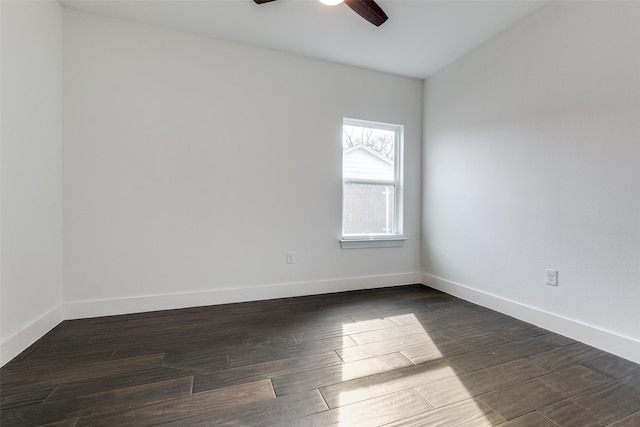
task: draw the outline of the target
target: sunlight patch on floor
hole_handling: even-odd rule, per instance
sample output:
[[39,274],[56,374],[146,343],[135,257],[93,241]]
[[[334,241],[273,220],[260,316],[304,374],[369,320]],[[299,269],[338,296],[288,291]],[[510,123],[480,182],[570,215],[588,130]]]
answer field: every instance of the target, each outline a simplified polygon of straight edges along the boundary
[[[496,421],[493,412],[472,399],[472,394],[467,392],[463,382],[458,376],[462,371],[449,363],[438,349],[438,341],[450,341],[432,337],[423,327],[413,312],[384,318],[344,324],[342,337],[346,345],[338,352],[344,361],[342,375],[343,383],[323,388],[323,395],[329,407],[337,411],[335,420],[339,426],[376,426],[401,420],[418,425],[452,425],[471,423],[475,426],[495,425]],[[444,405],[429,401],[429,394],[434,391],[431,385],[439,381],[446,383],[447,388],[438,392],[447,394],[450,389],[456,396],[456,403]],[[354,341],[360,345],[353,346]]]

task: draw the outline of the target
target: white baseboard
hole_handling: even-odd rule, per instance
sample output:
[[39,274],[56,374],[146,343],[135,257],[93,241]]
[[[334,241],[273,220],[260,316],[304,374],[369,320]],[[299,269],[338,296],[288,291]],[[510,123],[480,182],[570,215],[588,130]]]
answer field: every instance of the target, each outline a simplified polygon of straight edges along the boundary
[[182,308],[271,299],[356,290],[420,283],[420,273],[416,272],[373,276],[364,276],[329,280],[267,285],[242,288],[229,288],[206,291],[155,295],[137,297],[84,301],[68,302],[64,304],[64,319],[71,319],[84,318]]
[[494,295],[426,273],[411,272],[407,273],[373,276],[365,276],[330,280],[256,286],[243,288],[229,288],[198,292],[169,294],[101,300],[69,302],[52,309],[15,334],[0,343],[0,366],[2,366],[64,320],[180,308],[300,296],[421,283],[447,293],[569,337],[633,361],[640,364],[640,341],[609,331],[514,301]]
[[26,349],[32,344],[60,323],[63,319],[63,314],[62,305],[58,305],[39,317],[31,323],[9,337],[0,344],[0,366],[2,366]]
[[479,290],[426,273],[422,273],[422,283],[433,288],[457,297],[480,305],[568,337],[619,356],[640,364],[640,341],[623,335],[540,309]]

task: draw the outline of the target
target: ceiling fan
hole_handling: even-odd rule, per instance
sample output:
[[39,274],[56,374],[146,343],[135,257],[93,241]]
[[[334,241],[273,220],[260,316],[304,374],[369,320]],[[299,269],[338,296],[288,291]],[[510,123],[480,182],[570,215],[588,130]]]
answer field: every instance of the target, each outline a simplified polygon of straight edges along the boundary
[[[332,6],[343,2],[359,15],[376,26],[379,26],[385,22],[388,18],[386,14],[376,2],[372,0],[319,0],[324,4]],[[276,0],[254,0],[255,3],[260,4],[271,2]]]

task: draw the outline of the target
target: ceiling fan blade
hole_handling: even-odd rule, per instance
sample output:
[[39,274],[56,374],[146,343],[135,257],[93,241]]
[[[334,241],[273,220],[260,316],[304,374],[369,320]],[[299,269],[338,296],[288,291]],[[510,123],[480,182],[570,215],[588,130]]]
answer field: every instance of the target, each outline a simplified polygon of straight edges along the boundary
[[276,0],[255,0],[253,1],[257,4],[261,4],[271,2]]
[[[348,6],[362,17],[376,26],[379,26],[385,22],[388,18],[384,11],[378,5],[375,1],[371,0],[344,0],[344,3]],[[259,0],[253,0],[257,2]]]

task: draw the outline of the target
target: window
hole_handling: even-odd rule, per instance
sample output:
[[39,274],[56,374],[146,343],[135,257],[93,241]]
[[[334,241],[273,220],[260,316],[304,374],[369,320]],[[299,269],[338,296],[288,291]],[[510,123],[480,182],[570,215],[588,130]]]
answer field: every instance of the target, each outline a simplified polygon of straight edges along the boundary
[[[385,246],[399,246],[405,238],[402,234],[402,146],[403,126],[348,119],[343,120],[343,194],[342,247]],[[353,242],[379,242],[363,244]]]

